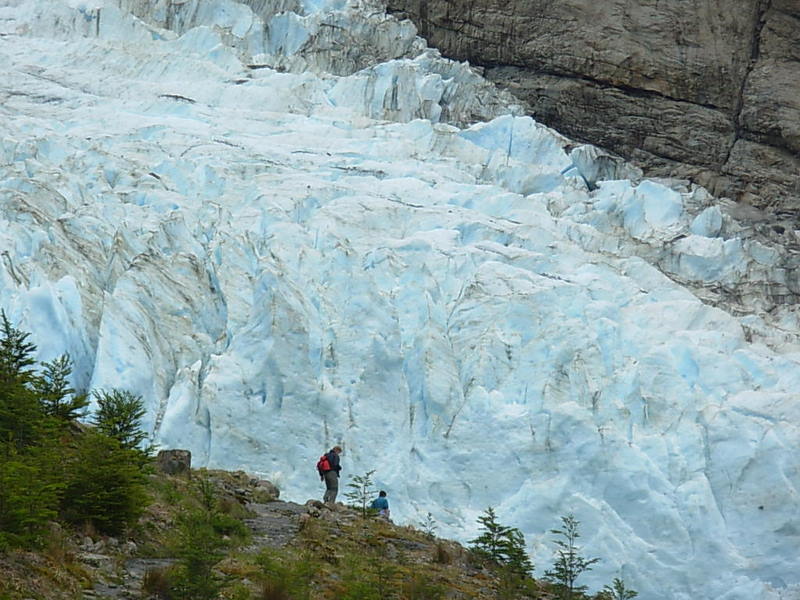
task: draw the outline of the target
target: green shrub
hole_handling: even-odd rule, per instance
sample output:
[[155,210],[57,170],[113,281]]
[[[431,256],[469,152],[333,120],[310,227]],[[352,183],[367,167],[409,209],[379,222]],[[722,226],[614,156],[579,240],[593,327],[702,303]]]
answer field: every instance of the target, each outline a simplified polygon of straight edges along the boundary
[[373,486],[372,476],[375,470],[371,470],[362,475],[357,475],[353,477],[353,481],[347,484],[349,490],[345,492],[345,497],[351,501],[351,505],[359,511],[364,519],[371,513],[368,505],[375,493]]
[[155,598],[159,600],[173,600],[174,597],[172,593],[173,584],[170,567],[149,569],[145,573],[142,582],[142,591],[149,597]]
[[506,526],[499,523],[492,507],[488,507],[478,521],[481,525],[481,534],[476,538],[470,541],[470,547],[477,556],[502,566],[521,577],[528,576],[533,570],[533,566],[526,552],[524,536],[519,529]]
[[604,586],[603,590],[597,593],[595,597],[598,600],[631,600],[637,596],[639,593],[631,589],[627,588],[623,580],[619,578],[615,578],[612,584]]
[[115,389],[109,392],[102,390],[93,393],[98,406],[97,411],[93,417],[93,423],[99,432],[117,440],[123,448],[130,450],[137,449],[146,438],[146,433],[141,430],[141,419],[145,414],[142,398],[127,391]]
[[401,600],[439,600],[445,598],[445,593],[443,587],[434,583],[427,577],[421,574],[414,574],[411,579],[403,583],[401,587]]
[[314,556],[307,552],[302,553],[298,556],[294,557],[279,554],[274,550],[266,548],[256,557],[256,563],[260,567],[262,575],[262,586],[260,600],[309,600],[311,596],[311,585],[320,568],[320,563]]
[[580,537],[578,528],[579,522],[570,514],[562,518],[562,529],[554,529],[549,531],[557,536],[555,543],[557,547],[556,554],[556,560],[552,569],[545,572],[545,578],[555,583],[558,598],[564,600],[572,600],[585,592],[587,586],[579,586],[575,584],[577,578],[583,573],[591,569],[592,565],[600,560],[597,558],[587,559],[580,555],[580,550],[575,541]]
[[58,501],[59,484],[43,476],[41,452],[22,455],[7,454],[0,462],[0,550],[18,546],[29,547],[36,545],[40,540],[48,522],[56,518]]
[[36,378],[31,367],[35,364],[33,357],[37,347],[27,340],[29,334],[14,328],[8,320],[4,312],[0,311],[0,442],[3,446],[0,450],[6,453],[13,451],[20,451],[33,446],[41,441],[49,427],[49,421],[32,387]]
[[62,506],[62,512],[66,520],[74,524],[89,523],[103,534],[118,535],[135,522],[142,513],[148,502],[145,485],[146,480],[138,463],[138,455],[135,451],[121,447],[118,441],[100,433],[89,431],[76,438],[74,453],[68,464]]
[[219,510],[219,501],[213,481],[202,477],[195,488],[197,507],[185,510],[177,519],[175,534],[171,544],[174,555],[178,560],[174,572],[171,593],[176,600],[211,600],[217,597],[227,581],[216,569],[217,564],[224,558],[229,550],[248,539],[249,531],[242,521]]
[[70,387],[68,380],[72,370],[72,361],[68,354],[64,354],[56,359],[42,364],[43,370],[33,383],[33,388],[45,413],[63,423],[72,423],[84,415],[89,402],[86,394],[76,394],[74,389]]

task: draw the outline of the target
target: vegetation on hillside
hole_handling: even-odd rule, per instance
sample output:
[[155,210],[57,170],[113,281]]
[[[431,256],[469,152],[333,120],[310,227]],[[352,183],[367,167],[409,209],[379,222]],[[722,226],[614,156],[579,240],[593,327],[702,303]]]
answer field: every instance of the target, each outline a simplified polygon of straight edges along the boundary
[[[0,311],[0,550],[41,548],[45,543],[50,523],[57,520],[73,526],[89,527],[110,535],[120,535],[138,519],[146,504],[144,465],[148,454],[137,446],[143,438],[138,419],[141,415],[141,399],[124,392],[113,391],[106,395],[115,398],[124,396],[126,404],[106,403],[106,410],[95,415],[95,428],[87,428],[78,423],[88,404],[87,396],[70,388],[71,361],[68,354],[40,365],[33,359],[37,347],[29,341],[29,334],[15,328],[4,313]],[[138,417],[126,420],[122,418],[128,410]]]

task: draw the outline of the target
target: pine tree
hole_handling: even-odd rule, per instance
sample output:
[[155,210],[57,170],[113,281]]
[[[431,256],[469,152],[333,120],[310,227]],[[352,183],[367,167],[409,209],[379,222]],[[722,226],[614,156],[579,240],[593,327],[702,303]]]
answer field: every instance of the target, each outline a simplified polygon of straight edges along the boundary
[[580,536],[578,530],[579,522],[570,514],[562,518],[562,529],[554,529],[549,531],[559,537],[555,542],[557,547],[556,554],[556,560],[552,570],[545,571],[545,578],[555,583],[561,600],[571,600],[579,594],[583,594],[587,586],[576,586],[575,581],[583,573],[591,569],[591,565],[599,561],[599,558],[586,559],[580,555],[580,549],[575,542]]
[[124,390],[114,390],[108,392],[103,390],[93,393],[98,405],[97,411],[93,418],[93,423],[101,433],[117,440],[123,448],[131,450],[137,449],[147,436],[141,429],[141,418],[146,414],[141,397]]
[[0,311],[0,384],[11,378],[28,384],[33,378],[33,371],[30,367],[35,364],[34,355],[37,347],[27,339],[31,335],[13,327],[7,317],[4,311]]
[[74,453],[68,461],[65,486],[62,502],[62,511],[65,518],[74,524],[91,523],[102,533],[118,535],[135,522],[142,513],[148,501],[145,489],[145,477],[139,465],[138,451],[122,447],[118,440],[95,431],[89,431],[76,438]]
[[502,525],[498,521],[493,507],[488,507],[478,520],[482,528],[482,534],[470,541],[472,550],[482,557],[503,566],[508,572],[518,577],[527,577],[533,570],[533,566],[525,548],[524,536],[519,529]]
[[46,414],[56,418],[63,423],[73,422],[84,415],[85,409],[89,403],[86,394],[76,394],[75,390],[71,388],[68,380],[72,372],[72,360],[67,353],[49,362],[42,363],[43,370],[33,383],[33,388],[39,399]]
[[33,446],[43,435],[47,425],[46,416],[31,387],[35,376],[31,367],[35,363],[33,356],[37,347],[26,339],[30,335],[13,327],[4,312],[0,311],[0,443],[2,452],[16,451]]
[[506,540],[512,528],[499,524],[494,510],[491,506],[486,509],[484,514],[478,517],[478,521],[481,525],[482,529],[482,533],[476,538],[470,541],[471,547],[478,555],[495,562],[500,563],[504,561],[504,556],[503,551],[506,545]]
[[613,584],[604,586],[603,590],[597,594],[596,598],[599,600],[631,600],[637,596],[638,596],[638,592],[627,588],[623,580],[619,578],[614,578]]
[[347,487],[351,489],[345,493],[345,497],[349,499],[352,503],[361,513],[363,518],[366,518],[368,514],[368,504],[371,498],[375,493],[371,476],[376,471],[372,470],[366,473],[362,476],[358,475],[353,477],[353,481],[347,484]]
[[48,522],[56,518],[60,483],[50,478],[42,467],[46,461],[35,451],[18,454],[12,448],[9,454],[0,459],[0,550],[13,546],[22,546],[29,547],[37,544],[46,528]]

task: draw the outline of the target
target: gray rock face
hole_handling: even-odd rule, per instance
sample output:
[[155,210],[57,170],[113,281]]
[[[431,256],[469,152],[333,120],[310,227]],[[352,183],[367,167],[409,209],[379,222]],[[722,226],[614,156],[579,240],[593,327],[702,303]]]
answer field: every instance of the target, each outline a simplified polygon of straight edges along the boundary
[[605,147],[641,165],[650,176],[690,178],[714,193],[782,213],[800,211],[800,47],[797,42],[800,25],[800,0],[703,0],[675,3],[652,0],[560,0],[389,0],[389,10],[409,15],[428,42],[451,57],[484,67],[486,76],[524,101],[535,118],[571,137]]

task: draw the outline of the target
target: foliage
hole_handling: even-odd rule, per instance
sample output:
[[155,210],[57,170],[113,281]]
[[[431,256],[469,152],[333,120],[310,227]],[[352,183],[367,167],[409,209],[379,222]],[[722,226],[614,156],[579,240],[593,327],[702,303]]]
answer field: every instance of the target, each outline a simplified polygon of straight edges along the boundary
[[513,573],[521,577],[528,576],[533,570],[533,566],[525,549],[525,538],[519,529],[502,525],[497,520],[496,513],[492,507],[488,507],[483,515],[478,518],[482,533],[476,538],[470,541],[471,548],[478,556],[503,566]]
[[[67,354],[41,366],[41,371],[37,376],[34,355],[36,347],[28,341],[29,335],[13,327],[4,313],[0,310],[0,547],[31,547],[37,544],[48,522],[60,515],[69,522],[80,525],[88,524],[101,532],[116,535],[137,519],[147,502],[140,456],[135,451],[121,446],[120,442],[96,431],[83,432],[63,426],[78,418],[86,404],[85,396],[77,394],[69,385],[72,363]],[[139,425],[137,419],[131,423],[132,430],[138,430]]]
[[345,497],[349,500],[356,509],[360,511],[362,518],[366,518],[370,513],[368,506],[372,497],[376,493],[373,487],[372,474],[376,471],[372,470],[362,475],[357,475],[353,477],[353,481],[347,484],[347,487],[351,489],[345,493]]
[[419,526],[425,534],[428,537],[432,539],[435,538],[435,533],[437,528],[437,524],[431,512],[427,512],[425,519],[419,521]]
[[101,390],[93,393],[98,407],[93,419],[93,423],[100,432],[119,441],[123,448],[132,450],[138,448],[147,436],[141,429],[141,418],[146,414],[141,397],[124,390],[115,390],[109,391]]
[[4,311],[0,311],[0,382],[6,383],[8,377],[27,383],[33,379],[33,371],[30,367],[35,364],[34,354],[37,346],[27,340],[30,334],[13,327],[7,317]]
[[33,383],[33,388],[38,397],[44,411],[48,415],[57,419],[63,423],[73,422],[84,415],[89,402],[86,394],[76,394],[69,384],[68,379],[72,371],[72,361],[68,354],[64,354],[52,361],[43,363],[43,371]]
[[175,551],[178,561],[174,586],[174,597],[178,599],[193,600],[211,600],[216,598],[224,583],[223,578],[213,569],[223,557],[228,544],[215,528],[211,515],[202,510],[186,511],[178,520],[178,535]]
[[309,600],[311,596],[311,585],[319,568],[318,563],[314,556],[307,552],[302,553],[296,560],[290,560],[271,549],[265,548],[258,556],[256,561],[262,572],[262,587],[260,600]]
[[420,573],[416,573],[408,580],[403,582],[401,589],[401,597],[404,600],[439,600],[445,598],[445,591],[442,586],[431,582],[430,578]]
[[340,600],[383,600],[382,597],[375,588],[373,581],[366,562],[363,556],[359,555],[351,555],[345,563],[342,575],[341,588],[335,596]]
[[160,600],[172,600],[172,581],[169,568],[156,568],[154,569],[148,569],[145,573],[142,582],[142,591],[149,597],[156,598]]
[[20,451],[33,446],[41,440],[48,424],[40,403],[31,387],[35,377],[31,366],[35,364],[33,357],[37,346],[27,341],[29,334],[14,328],[8,320],[4,312],[0,311],[0,443],[2,452]]
[[59,484],[45,477],[42,468],[42,460],[38,453],[28,453],[23,455],[13,454],[0,461],[0,551],[15,546],[34,546],[40,541],[48,523],[57,516],[56,509],[58,502]]
[[148,501],[145,491],[145,478],[137,463],[136,451],[122,447],[119,441],[90,430],[75,439],[74,453],[67,466],[65,486],[62,502],[62,511],[65,518],[73,524],[89,523],[105,534],[118,535],[137,520],[142,513]]
[[597,558],[587,559],[580,555],[580,550],[575,541],[580,537],[578,529],[579,523],[572,514],[561,517],[562,523],[562,529],[554,529],[549,532],[558,536],[555,542],[557,547],[556,554],[556,560],[552,569],[545,572],[545,578],[555,583],[557,588],[558,598],[565,600],[572,600],[578,594],[583,594],[587,586],[576,586],[575,581],[583,573],[591,569],[592,565],[600,560]]
[[170,598],[177,600],[211,600],[216,599],[226,582],[225,578],[215,569],[217,565],[238,542],[247,538],[248,529],[241,521],[219,510],[219,502],[214,485],[209,479],[203,478],[198,482],[196,490],[198,507],[184,509],[177,519],[175,536],[171,544],[173,552],[178,560],[171,573]]
[[614,578],[612,584],[604,586],[603,590],[596,595],[597,600],[631,600],[637,596],[638,596],[638,592],[627,588],[623,580],[619,578]]

